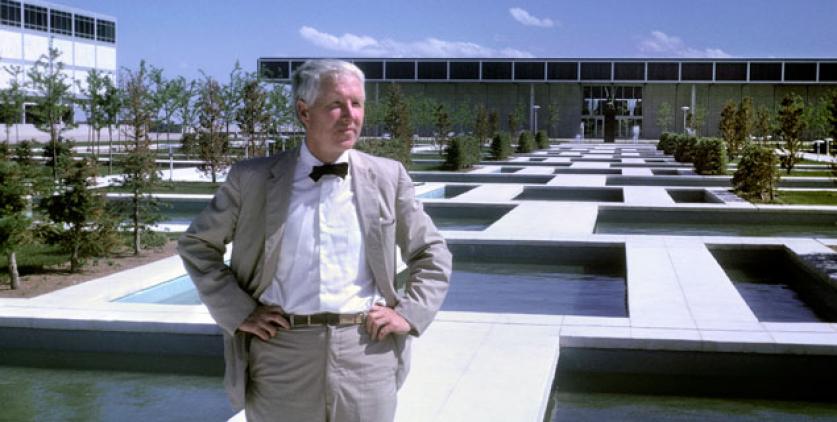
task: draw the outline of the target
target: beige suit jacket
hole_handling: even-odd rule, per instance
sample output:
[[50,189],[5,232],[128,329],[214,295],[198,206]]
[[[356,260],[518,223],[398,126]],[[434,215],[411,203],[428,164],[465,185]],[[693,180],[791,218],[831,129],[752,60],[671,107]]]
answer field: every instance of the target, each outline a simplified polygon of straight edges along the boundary
[[[274,279],[292,189],[293,175],[299,155],[298,147],[273,157],[243,161],[234,165],[207,208],[197,216],[178,242],[178,250],[204,304],[223,331],[225,348],[225,385],[235,408],[243,408],[248,373],[247,364],[250,335],[235,331],[258,305],[257,300]],[[409,322],[413,329],[411,335],[418,336],[428,327],[442,303],[447,292],[452,263],[452,258],[442,237],[415,197],[412,181],[402,165],[395,161],[353,151],[350,157],[350,170],[359,218],[365,244],[367,260],[377,287],[388,303]],[[396,345],[400,353],[397,383],[401,385],[409,369],[409,336],[396,336]],[[403,293],[395,290],[396,256],[396,243],[409,270],[409,279]],[[226,266],[223,259],[226,246],[231,241],[233,246],[230,264]]]

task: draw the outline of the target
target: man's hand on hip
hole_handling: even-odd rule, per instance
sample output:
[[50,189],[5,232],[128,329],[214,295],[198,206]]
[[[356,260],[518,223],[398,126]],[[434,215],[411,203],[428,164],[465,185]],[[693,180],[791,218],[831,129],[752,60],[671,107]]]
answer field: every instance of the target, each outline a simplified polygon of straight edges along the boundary
[[265,342],[275,336],[280,328],[289,330],[290,326],[287,320],[282,316],[284,312],[279,306],[265,306],[259,305],[241,324],[238,328],[239,331],[246,332],[255,335]]
[[398,334],[405,334],[411,331],[411,325],[399,314],[394,310],[388,307],[377,305],[373,305],[366,318],[366,329],[370,336],[374,340],[381,340],[391,333]]

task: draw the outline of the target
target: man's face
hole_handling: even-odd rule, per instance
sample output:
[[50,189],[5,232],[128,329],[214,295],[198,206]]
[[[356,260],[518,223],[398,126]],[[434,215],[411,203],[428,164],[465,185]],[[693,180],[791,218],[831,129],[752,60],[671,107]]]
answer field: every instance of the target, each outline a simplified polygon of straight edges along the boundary
[[364,104],[365,98],[362,84],[357,78],[351,75],[339,75],[324,78],[321,82],[320,93],[312,105],[299,100],[297,104],[300,119],[306,128],[307,134],[307,145],[310,151],[320,160],[327,163],[333,162],[345,151],[352,148],[357,140],[361,131],[364,115]]

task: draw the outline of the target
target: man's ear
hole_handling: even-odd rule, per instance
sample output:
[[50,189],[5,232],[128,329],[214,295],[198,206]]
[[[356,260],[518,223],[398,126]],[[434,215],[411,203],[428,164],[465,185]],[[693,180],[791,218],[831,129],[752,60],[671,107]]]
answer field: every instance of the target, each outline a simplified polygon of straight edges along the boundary
[[307,104],[301,100],[297,100],[296,106],[297,110],[297,115],[302,124],[306,127],[308,126],[309,114],[309,110]]

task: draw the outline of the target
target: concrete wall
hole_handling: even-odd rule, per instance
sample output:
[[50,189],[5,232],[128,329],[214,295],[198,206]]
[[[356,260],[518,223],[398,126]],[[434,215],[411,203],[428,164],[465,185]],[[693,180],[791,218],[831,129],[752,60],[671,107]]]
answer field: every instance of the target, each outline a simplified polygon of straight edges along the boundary
[[[507,130],[507,115],[520,106],[524,112],[519,128],[529,128],[530,88],[534,85],[534,103],[541,106],[538,115],[540,129],[548,130],[549,136],[555,138],[573,138],[578,134],[581,115],[583,84],[578,83],[442,83],[401,83],[402,91],[409,95],[420,95],[429,97],[444,104],[450,110],[465,106],[475,108],[481,103],[490,111],[496,111],[500,114],[501,130]],[[647,84],[643,85],[643,110],[642,139],[657,139],[662,131],[657,123],[660,104],[667,102],[671,107],[673,112],[670,118],[670,130],[680,132],[684,131],[682,106],[692,106],[692,90],[694,85],[696,107],[705,111],[704,125],[698,130],[701,136],[719,136],[720,113],[728,99],[739,103],[744,96],[751,96],[756,107],[764,105],[775,113],[784,96],[792,92],[801,95],[806,102],[812,102],[837,86],[823,85],[726,84]],[[383,100],[388,83],[368,83],[367,96],[372,100],[376,88]],[[548,108],[550,104],[558,107],[560,117],[556,125],[549,125]],[[471,119],[465,129],[470,131],[473,124]]]

